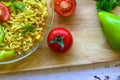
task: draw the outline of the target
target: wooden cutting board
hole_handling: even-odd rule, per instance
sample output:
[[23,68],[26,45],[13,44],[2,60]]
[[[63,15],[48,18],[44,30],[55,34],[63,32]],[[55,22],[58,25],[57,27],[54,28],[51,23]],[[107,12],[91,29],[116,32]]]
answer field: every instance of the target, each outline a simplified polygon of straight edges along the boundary
[[[72,16],[67,18],[63,18],[55,14],[55,18],[54,22],[53,27],[60,26],[64,27],[71,31],[72,34],[74,39],[74,43],[72,47],[66,54],[60,55],[55,53],[50,50],[46,43],[46,40],[45,42],[42,47],[41,47],[33,54],[27,58],[18,62],[12,64],[6,65],[0,65],[0,73],[16,72],[21,71],[35,70],[42,69],[54,68],[58,67],[69,66],[82,65],[86,64],[90,64],[94,63],[111,61],[120,60],[120,53],[117,53],[111,49],[107,43],[101,30],[99,22],[97,16],[96,6],[96,2],[93,0],[78,0],[77,3],[77,7],[76,12]],[[113,12],[117,14],[120,12],[120,8],[116,8]]]

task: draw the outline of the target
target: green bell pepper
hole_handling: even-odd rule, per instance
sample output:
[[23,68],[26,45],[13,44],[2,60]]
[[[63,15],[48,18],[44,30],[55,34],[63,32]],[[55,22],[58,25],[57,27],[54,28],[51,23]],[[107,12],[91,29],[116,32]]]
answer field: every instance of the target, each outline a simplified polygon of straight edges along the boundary
[[5,51],[4,50],[0,52],[0,60],[9,59],[15,55],[15,50],[11,49],[13,50]]
[[98,15],[101,25],[102,30],[110,46],[116,51],[120,51],[120,17],[115,15],[111,13],[105,12],[99,12]]
[[3,43],[5,35],[4,31],[3,30],[1,24],[0,27],[0,44]]

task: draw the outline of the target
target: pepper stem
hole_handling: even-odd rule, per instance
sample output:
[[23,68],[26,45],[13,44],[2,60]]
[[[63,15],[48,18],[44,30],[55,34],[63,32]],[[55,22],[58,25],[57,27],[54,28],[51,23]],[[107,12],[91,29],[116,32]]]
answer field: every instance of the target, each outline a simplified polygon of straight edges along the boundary
[[61,46],[61,50],[65,49],[64,48],[64,42],[63,44],[64,37],[62,37],[59,35],[57,35],[55,39],[49,42],[49,44],[57,43],[58,44]]

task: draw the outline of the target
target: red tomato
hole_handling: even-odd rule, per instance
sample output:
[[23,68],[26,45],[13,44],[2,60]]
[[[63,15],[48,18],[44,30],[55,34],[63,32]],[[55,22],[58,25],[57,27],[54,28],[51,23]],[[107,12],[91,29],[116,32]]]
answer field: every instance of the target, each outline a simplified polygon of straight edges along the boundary
[[48,45],[53,51],[58,52],[65,52],[70,49],[73,43],[73,39],[71,33],[66,29],[61,27],[57,27],[57,28],[52,29],[48,35],[47,40]]
[[60,15],[64,17],[67,17],[73,14],[76,8],[76,1],[74,0],[54,0],[54,8],[56,12]]
[[5,22],[7,22],[9,20],[10,16],[10,12],[8,8],[6,7],[8,6],[3,5],[5,4],[0,3],[0,21]]

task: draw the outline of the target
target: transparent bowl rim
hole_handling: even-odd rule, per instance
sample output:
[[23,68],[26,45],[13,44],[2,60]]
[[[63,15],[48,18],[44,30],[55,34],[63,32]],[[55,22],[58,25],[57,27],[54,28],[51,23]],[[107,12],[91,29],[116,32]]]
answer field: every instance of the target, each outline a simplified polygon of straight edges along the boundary
[[52,25],[54,18],[54,0],[51,0],[51,5],[52,3],[51,7],[52,11],[52,17],[51,22],[49,27],[51,27],[47,29],[49,30],[46,32],[44,37],[42,41],[38,43],[38,45],[28,53],[25,55],[21,57],[14,60],[9,61],[5,62],[0,62],[0,65],[9,64],[17,62],[26,58],[35,52],[43,43],[46,39]]

